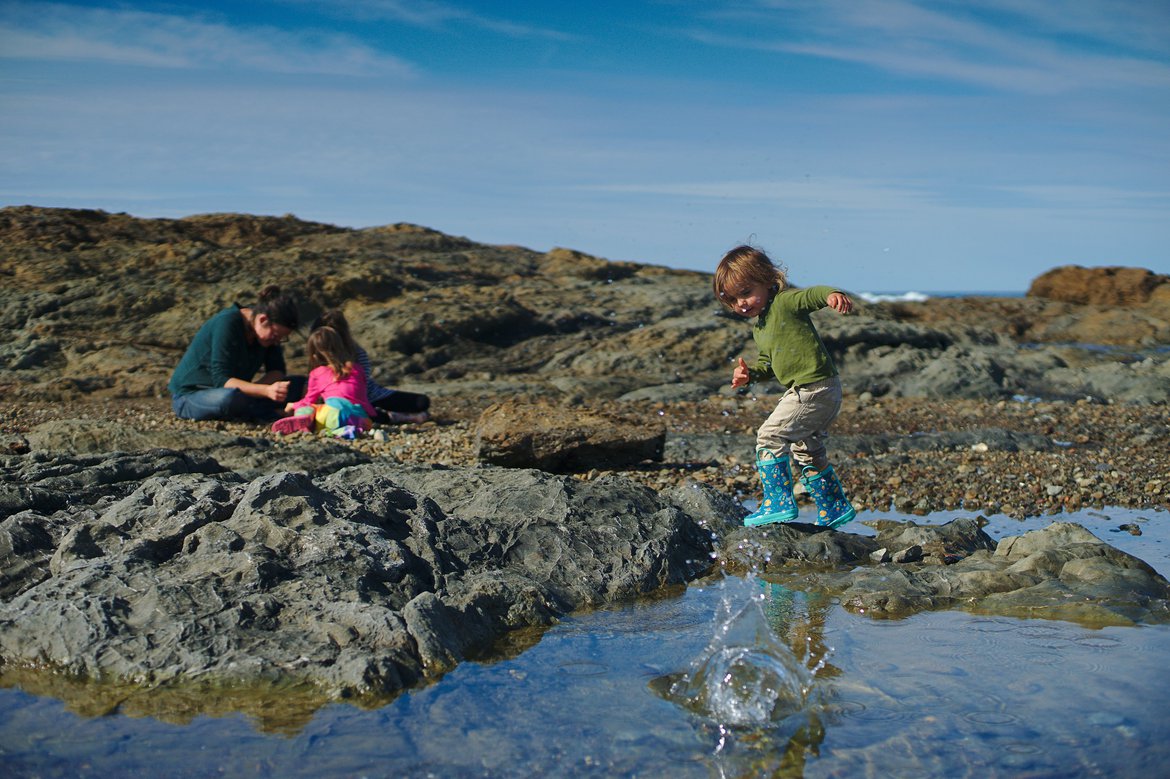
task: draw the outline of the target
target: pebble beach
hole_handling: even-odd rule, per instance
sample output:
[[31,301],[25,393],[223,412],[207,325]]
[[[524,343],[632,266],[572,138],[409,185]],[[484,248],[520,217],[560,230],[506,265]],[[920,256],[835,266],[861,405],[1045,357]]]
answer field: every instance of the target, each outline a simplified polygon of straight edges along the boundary
[[[847,397],[829,443],[830,456],[863,520],[865,511],[895,511],[915,515],[951,511],[1020,518],[1111,506],[1153,510],[1170,508],[1170,420],[1164,407],[1082,402],[1039,402]],[[593,470],[573,476],[586,480],[617,472],[659,491],[697,480],[746,502],[759,497],[750,438],[776,401],[775,395],[718,395],[698,402],[622,403],[622,410],[662,422],[670,439],[686,440],[688,436],[724,437],[728,441],[712,456],[684,461],[650,461],[618,471]],[[432,419],[424,424],[379,427],[361,439],[331,443],[355,448],[369,456],[408,464],[477,465],[475,423],[489,400],[439,396],[434,399]],[[190,422],[174,418],[166,399],[88,400],[70,404],[26,402],[0,405],[0,417],[8,450],[19,451],[22,434],[45,422],[63,418],[117,421],[144,431],[214,430],[252,438],[269,438],[279,445],[291,442],[262,426],[221,422]],[[1020,438],[1047,443],[1042,449],[1011,444]]]

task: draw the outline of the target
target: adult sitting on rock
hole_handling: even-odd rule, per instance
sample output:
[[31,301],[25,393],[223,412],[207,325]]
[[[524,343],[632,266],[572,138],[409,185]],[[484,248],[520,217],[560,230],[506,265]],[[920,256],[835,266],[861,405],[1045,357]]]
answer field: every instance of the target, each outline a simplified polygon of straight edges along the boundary
[[[238,303],[216,314],[204,323],[195,336],[169,381],[168,388],[173,397],[172,407],[177,417],[195,420],[212,419],[269,422],[281,417],[286,403],[299,399],[304,391],[305,377],[288,377],[281,345],[299,325],[296,302],[273,284],[261,291],[256,305],[241,308]],[[258,380],[252,381],[262,366],[265,371]]]

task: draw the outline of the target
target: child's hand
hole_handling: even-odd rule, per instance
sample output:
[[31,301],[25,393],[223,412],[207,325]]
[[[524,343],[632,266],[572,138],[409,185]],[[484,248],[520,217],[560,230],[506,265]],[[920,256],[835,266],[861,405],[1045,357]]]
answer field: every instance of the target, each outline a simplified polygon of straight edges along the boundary
[[284,412],[286,415],[294,413],[295,407],[293,403],[289,402],[284,407]]
[[750,381],[750,376],[748,366],[741,356],[733,372],[732,388],[739,388],[748,385]]
[[833,292],[828,295],[826,305],[831,308],[842,314],[847,314],[851,312],[853,308],[852,300],[846,294],[839,292]]

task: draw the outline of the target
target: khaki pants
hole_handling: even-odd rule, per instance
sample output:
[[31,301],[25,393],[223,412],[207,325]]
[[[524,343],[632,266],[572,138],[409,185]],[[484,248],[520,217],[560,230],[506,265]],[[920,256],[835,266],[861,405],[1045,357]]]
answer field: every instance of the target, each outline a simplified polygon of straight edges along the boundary
[[801,468],[812,465],[819,472],[829,465],[826,449],[829,427],[838,415],[842,401],[842,391],[839,377],[832,378],[790,389],[783,395],[773,412],[758,430],[757,451],[766,449],[778,455],[790,452],[798,475]]

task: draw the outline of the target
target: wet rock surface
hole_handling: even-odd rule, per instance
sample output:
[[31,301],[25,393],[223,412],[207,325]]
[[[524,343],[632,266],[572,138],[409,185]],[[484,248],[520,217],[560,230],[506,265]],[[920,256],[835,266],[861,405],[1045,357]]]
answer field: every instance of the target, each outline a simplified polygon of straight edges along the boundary
[[755,571],[781,578],[791,586],[823,592],[838,598],[846,608],[880,618],[901,618],[926,610],[960,608],[979,613],[1030,618],[1063,619],[1095,626],[1164,623],[1170,619],[1170,582],[1144,562],[1105,543],[1079,524],[1056,521],[1044,528],[995,542],[981,530],[980,518],[958,518],[940,526],[878,521],[876,537],[864,537],[802,525],[767,526],[763,531],[736,530],[725,539],[721,557],[727,569],[744,573]]

